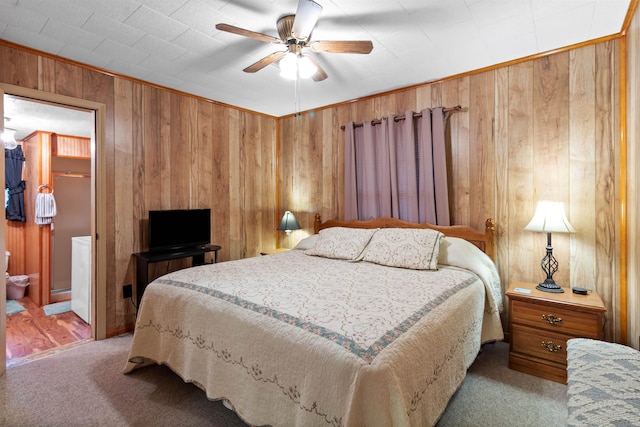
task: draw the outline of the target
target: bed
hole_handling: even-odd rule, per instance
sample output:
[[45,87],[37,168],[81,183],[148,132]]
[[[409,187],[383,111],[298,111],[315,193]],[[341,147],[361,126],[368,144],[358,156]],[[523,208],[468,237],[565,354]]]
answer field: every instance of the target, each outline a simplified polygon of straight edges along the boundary
[[567,341],[567,368],[568,426],[621,426],[640,426],[640,352],[633,348],[620,344],[584,338],[575,338]]
[[333,220],[323,223],[316,217],[315,234],[302,240],[294,249],[276,254],[183,269],[156,279],[146,288],[139,311],[125,374],[148,364],[166,364],[185,381],[197,384],[211,400],[221,400],[250,425],[287,426],[422,426],[435,425],[484,343],[504,339],[501,323],[502,295],[499,277],[490,255],[494,253],[494,223],[488,219],[486,230],[479,231],[463,226],[440,227],[388,219],[346,222]]

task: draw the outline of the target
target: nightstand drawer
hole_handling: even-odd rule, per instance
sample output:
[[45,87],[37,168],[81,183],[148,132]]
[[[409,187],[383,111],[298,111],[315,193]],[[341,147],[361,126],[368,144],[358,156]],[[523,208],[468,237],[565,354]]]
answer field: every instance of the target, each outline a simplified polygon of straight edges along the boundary
[[568,309],[526,301],[512,300],[512,322],[528,325],[539,329],[577,336],[597,339],[601,336],[600,332],[602,328],[601,317],[597,312],[585,312],[577,310],[575,307]]
[[571,337],[565,335],[528,327],[516,324],[512,324],[511,337],[511,351],[515,353],[522,353],[530,356],[555,362],[566,366],[566,358],[567,354],[566,347],[566,343]]
[[519,282],[512,282],[506,294],[509,298],[510,340],[509,367],[516,370],[566,384],[567,353],[566,344],[569,339],[579,337],[602,339],[603,333],[605,308],[597,292],[593,291],[586,296],[574,294],[570,292],[558,293],[551,293],[538,290],[535,283]]

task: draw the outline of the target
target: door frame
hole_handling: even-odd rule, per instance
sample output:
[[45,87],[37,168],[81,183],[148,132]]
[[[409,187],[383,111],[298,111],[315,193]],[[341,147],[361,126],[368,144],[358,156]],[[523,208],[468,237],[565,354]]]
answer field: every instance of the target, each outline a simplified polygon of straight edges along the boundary
[[[101,103],[72,97],[8,84],[0,82],[0,117],[4,117],[4,95],[11,95],[58,104],[64,107],[79,108],[92,111],[95,120],[94,133],[92,137],[91,176],[93,192],[91,198],[93,213],[91,220],[92,252],[91,274],[92,278],[92,301],[91,320],[92,336],[97,340],[106,339],[106,238],[106,220],[105,216],[106,208],[106,177],[105,141],[106,105]],[[5,274],[0,279],[0,354],[6,359],[6,295]],[[4,251],[6,247],[4,225],[0,234],[0,250]],[[0,265],[6,271],[4,257],[0,257]],[[0,162],[0,174],[4,175],[4,162]],[[6,370],[4,362],[0,367],[0,375]],[[5,219],[4,210],[1,217]],[[0,127],[3,131],[3,121]]]

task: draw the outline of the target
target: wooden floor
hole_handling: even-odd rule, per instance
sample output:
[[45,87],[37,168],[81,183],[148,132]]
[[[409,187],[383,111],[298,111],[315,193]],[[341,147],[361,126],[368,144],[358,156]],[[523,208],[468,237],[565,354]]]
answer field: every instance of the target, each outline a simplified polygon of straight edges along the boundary
[[7,316],[6,329],[6,362],[7,366],[15,363],[20,359],[84,340],[91,337],[91,327],[72,311],[55,315],[47,316],[42,308],[33,303],[29,296],[16,300],[28,310]]

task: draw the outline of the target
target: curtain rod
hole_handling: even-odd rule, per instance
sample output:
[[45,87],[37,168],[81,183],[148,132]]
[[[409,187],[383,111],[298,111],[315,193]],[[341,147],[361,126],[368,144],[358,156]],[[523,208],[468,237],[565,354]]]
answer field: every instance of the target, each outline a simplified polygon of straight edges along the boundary
[[[462,107],[458,104],[457,106],[443,109],[444,112],[461,111]],[[396,122],[401,121],[406,119],[405,115],[394,116],[394,120]],[[371,124],[375,126],[383,122],[379,119],[371,120]],[[414,113],[413,116],[414,118],[418,118],[422,117],[422,113]],[[363,127],[363,122],[358,123],[354,123],[354,127]],[[339,128],[342,130],[346,130],[344,125]]]

